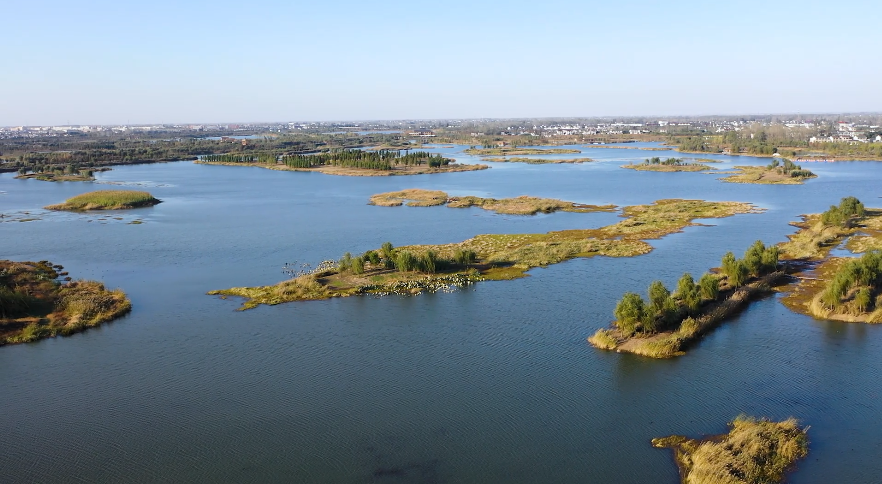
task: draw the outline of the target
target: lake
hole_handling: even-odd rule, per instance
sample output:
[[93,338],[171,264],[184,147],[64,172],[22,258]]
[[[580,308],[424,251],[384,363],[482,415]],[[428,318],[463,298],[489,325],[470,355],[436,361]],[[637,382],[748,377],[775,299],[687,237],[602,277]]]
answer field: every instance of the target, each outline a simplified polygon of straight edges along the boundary
[[[882,162],[805,164],[820,177],[795,186],[729,184],[703,173],[655,173],[622,169],[618,166],[656,156],[715,158],[719,169],[745,164],[768,164],[768,159],[580,146],[581,154],[545,157],[592,157],[594,163],[539,165],[490,162],[491,170],[421,176],[353,177],[176,162],[120,167],[96,174],[97,183],[51,183],[0,176],[0,259],[53,261],[78,278],[98,279],[128,292],[134,309],[126,318],[74,336],[0,348],[0,464],[5,482],[100,482],[519,483],[584,482],[677,483],[679,477],[670,452],[650,447],[653,436],[718,434],[740,413],[780,419],[793,415],[809,426],[810,454],[789,477],[788,483],[881,482],[882,327],[821,321],[790,312],[774,297],[759,301],[709,335],[683,357],[657,361],[590,348],[585,338],[610,323],[615,303],[626,290],[643,293],[654,278],[672,287],[684,271],[699,276],[730,250],[740,255],[756,238],[770,244],[786,240],[800,214],[820,212],[851,194],[870,207],[880,207]],[[529,272],[530,277],[512,281],[482,282],[459,291],[407,297],[353,297],[236,311],[241,301],[204,295],[208,290],[279,282],[285,262],[317,262],[376,248],[387,240],[396,245],[457,242],[481,233],[525,233],[604,226],[619,221],[617,213],[559,213],[529,217],[501,215],[478,209],[367,206],[369,195],[407,188],[440,189],[454,195],[551,197],[586,204],[634,205],[666,198],[748,201],[767,211],[719,219],[652,242],[655,251],[641,257],[577,259]],[[107,214],[48,213],[40,208],[80,193],[119,186],[146,189],[164,202],[150,208]],[[465,163],[481,162],[458,147],[430,149]]]

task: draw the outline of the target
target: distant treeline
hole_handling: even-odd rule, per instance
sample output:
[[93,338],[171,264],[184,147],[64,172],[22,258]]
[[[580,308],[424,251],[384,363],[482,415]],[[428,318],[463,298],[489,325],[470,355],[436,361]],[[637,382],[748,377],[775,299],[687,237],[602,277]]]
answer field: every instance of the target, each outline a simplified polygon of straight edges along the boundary
[[389,150],[369,151],[348,149],[325,153],[321,153],[305,155],[284,155],[280,157],[270,153],[207,155],[202,157],[202,161],[211,162],[234,163],[255,163],[274,164],[280,162],[292,168],[314,168],[324,166],[337,166],[341,167],[380,170],[390,170],[397,165],[412,166],[427,165],[431,167],[437,167],[448,165],[452,160],[431,153],[420,151],[402,154],[399,150]]

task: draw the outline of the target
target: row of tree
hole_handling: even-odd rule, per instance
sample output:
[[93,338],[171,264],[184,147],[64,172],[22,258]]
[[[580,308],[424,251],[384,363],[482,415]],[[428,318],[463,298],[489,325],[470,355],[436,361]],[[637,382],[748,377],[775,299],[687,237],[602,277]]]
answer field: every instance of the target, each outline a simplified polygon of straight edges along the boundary
[[348,252],[338,261],[337,270],[341,272],[350,272],[357,275],[372,269],[392,269],[402,272],[422,272],[430,274],[449,269],[466,267],[474,263],[477,259],[477,255],[474,251],[466,249],[459,249],[455,251],[453,257],[449,259],[440,257],[433,251],[429,250],[418,255],[408,251],[395,249],[390,242],[385,242],[378,251],[370,250],[359,256],[353,256]]
[[[678,281],[676,289],[673,293],[660,281],[653,281],[648,288],[648,301],[638,294],[631,292],[626,293],[616,306],[614,312],[616,327],[627,337],[638,331],[649,334],[669,329],[687,318],[698,314],[703,304],[717,300],[720,295],[720,277],[710,273],[704,273],[696,284],[690,273],[685,273]],[[729,252],[723,257],[721,270],[729,287],[734,288],[744,285],[751,276],[758,277],[777,270],[778,260],[778,249],[774,246],[767,247],[760,241],[756,241],[745,253],[744,258],[736,259],[733,253]]]
[[679,158],[668,158],[663,160],[659,157],[653,157],[645,160],[645,164],[659,165],[678,166],[684,165],[683,159]]

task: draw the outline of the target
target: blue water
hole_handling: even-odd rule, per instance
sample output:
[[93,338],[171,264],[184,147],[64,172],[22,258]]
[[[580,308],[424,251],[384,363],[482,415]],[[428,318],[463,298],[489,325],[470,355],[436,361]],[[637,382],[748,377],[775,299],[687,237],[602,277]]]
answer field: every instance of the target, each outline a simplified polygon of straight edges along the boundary
[[[856,162],[811,165],[819,177],[797,186],[727,184],[708,174],[639,172],[618,167],[653,156],[687,156],[671,152],[576,147],[594,163],[541,165],[493,163],[488,171],[400,177],[354,177],[182,163],[127,166],[96,174],[99,183],[51,183],[0,176],[0,258],[59,262],[75,277],[99,279],[130,294],[134,311],[124,319],[78,335],[0,348],[0,467],[7,482],[228,482],[417,483],[678,482],[677,471],[668,452],[650,447],[650,438],[676,433],[694,436],[724,432],[726,423],[741,412],[777,418],[796,416],[810,426],[811,452],[790,477],[790,483],[881,482],[882,414],[882,327],[820,321],[790,312],[774,298],[759,301],[679,358],[661,361],[594,350],[584,339],[610,321],[615,301],[626,291],[643,291],[654,278],[672,285],[685,270],[700,275],[728,251],[743,252],[756,238],[772,244],[786,239],[801,214],[821,211],[848,194],[879,207],[882,163]],[[456,242],[480,233],[521,233],[604,226],[619,220],[617,214],[561,213],[528,217],[498,215],[479,209],[376,207],[365,204],[371,194],[407,188],[428,188],[500,198],[528,194],[585,203],[631,205],[667,198],[749,201],[767,211],[714,220],[653,242],[654,252],[640,257],[578,259],[541,269],[520,280],[481,283],[458,292],[407,297],[359,297],[289,304],[237,312],[239,302],[204,295],[207,290],[279,282],[284,262],[316,262],[378,247],[385,240],[397,245]],[[164,202],[154,207],[105,215],[59,214],[40,209],[82,192],[115,186],[144,187]],[[717,155],[719,168],[769,162],[763,159]],[[465,162],[480,162],[457,147],[432,150]]]

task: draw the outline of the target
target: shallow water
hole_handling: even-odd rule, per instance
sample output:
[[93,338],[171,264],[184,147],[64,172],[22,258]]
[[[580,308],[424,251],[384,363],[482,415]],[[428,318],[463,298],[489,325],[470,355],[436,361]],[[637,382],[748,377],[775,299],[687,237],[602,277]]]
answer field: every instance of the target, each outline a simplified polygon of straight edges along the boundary
[[[685,270],[700,275],[730,249],[739,254],[758,238],[770,244],[784,240],[801,213],[820,212],[849,194],[878,207],[882,163],[856,162],[810,165],[820,177],[800,186],[728,184],[702,173],[654,173],[620,169],[619,165],[649,157],[686,156],[671,152],[579,147],[594,163],[541,165],[493,162],[489,171],[401,177],[347,177],[182,163],[130,166],[97,173],[98,181],[144,186],[164,202],[154,207],[105,215],[46,212],[41,207],[106,185],[94,183],[51,183],[0,176],[0,213],[38,213],[37,221],[0,223],[0,258],[59,262],[75,277],[99,279],[130,294],[134,312],[117,322],[75,336],[0,348],[1,467],[7,482],[413,482],[417,483],[544,482],[677,482],[677,471],[668,451],[650,448],[649,439],[674,433],[696,436],[725,431],[725,422],[742,413],[781,418],[794,415],[810,426],[811,454],[789,478],[791,483],[882,482],[880,423],[882,419],[882,327],[819,321],[790,312],[774,298],[759,301],[679,358],[661,361],[594,350],[584,338],[609,323],[615,302],[625,290],[643,291],[654,278],[672,285]],[[234,311],[240,302],[203,295],[212,289],[279,282],[284,262],[315,262],[377,247],[387,239],[396,245],[456,242],[480,233],[520,233],[603,226],[618,221],[618,215],[561,213],[528,217],[499,215],[479,209],[376,207],[365,204],[371,194],[407,188],[427,188],[500,198],[528,194],[584,203],[630,205],[668,198],[750,201],[768,211],[722,219],[651,242],[656,250],[641,257],[578,259],[530,272],[530,278],[480,283],[462,291],[407,297],[357,297]],[[714,167],[768,163],[764,158],[694,155],[725,160]],[[458,148],[433,150],[467,162],[480,162]]]

